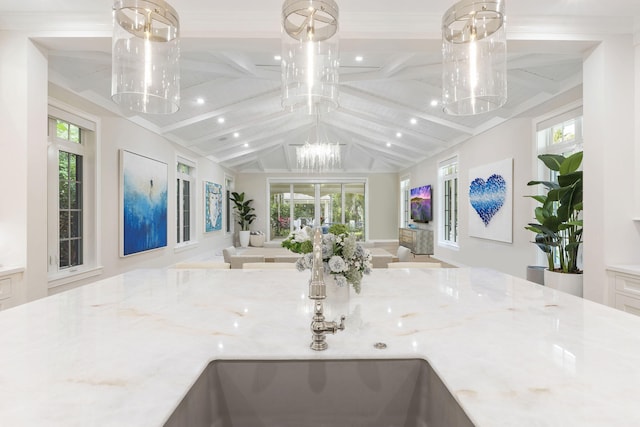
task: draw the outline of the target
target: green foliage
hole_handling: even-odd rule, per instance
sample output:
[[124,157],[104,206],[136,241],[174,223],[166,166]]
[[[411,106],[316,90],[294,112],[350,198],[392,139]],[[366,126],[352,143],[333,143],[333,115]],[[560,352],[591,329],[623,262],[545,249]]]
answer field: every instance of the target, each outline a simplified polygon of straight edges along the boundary
[[[330,216],[326,217],[320,216],[321,224],[332,224],[338,222],[343,222],[343,213],[345,223],[355,223],[354,229],[348,229],[349,232],[362,236],[364,231],[364,223],[365,211],[364,194],[353,193],[346,191],[343,193],[339,191],[335,193],[327,194],[329,201],[323,199],[321,203],[321,214],[328,211]],[[293,206],[293,215],[291,218],[290,209],[290,196],[287,192],[287,198],[283,197],[285,193],[272,193],[269,208],[270,215],[271,237],[286,237],[289,235],[291,222],[295,219],[310,219],[315,218],[315,205],[313,200],[308,201],[296,201]],[[344,194],[344,213],[342,208],[343,199]]]
[[272,196],[272,200],[270,206],[271,230],[271,237],[287,237],[290,231],[290,205],[288,201],[284,201],[280,202],[274,201]]
[[[371,253],[358,244],[355,236],[349,233],[336,234],[329,233],[322,235],[322,267],[325,274],[330,274],[339,286],[352,285],[356,293],[360,293],[363,275],[371,273]],[[312,231],[308,226],[304,228],[290,233],[289,237],[282,242],[281,246],[297,253],[306,254],[296,262],[296,268],[300,271],[307,269],[312,269],[314,263],[312,254],[313,250]]]
[[299,241],[295,240],[295,236],[291,235],[290,237],[284,240],[281,244],[281,246],[290,250],[295,253],[305,254],[313,252],[313,244],[311,240]]
[[68,123],[61,120],[56,120],[56,134],[57,138],[63,139],[72,142],[76,143],[80,143],[80,131],[79,127]]
[[335,235],[344,234],[348,233],[348,228],[345,224],[341,224],[337,223],[330,226],[328,232]]
[[234,208],[236,217],[240,226],[242,231],[248,231],[251,223],[256,219],[256,215],[253,214],[254,208],[250,206],[254,199],[245,200],[245,194],[243,191],[242,193],[232,192],[230,199],[235,204]]
[[[583,152],[578,152],[568,157],[557,155],[539,155],[538,157],[549,169],[558,173],[556,181],[530,181],[527,186],[544,185],[547,194],[530,196],[542,205],[535,208],[536,223],[529,223],[526,229],[536,233],[534,242],[541,250],[547,254],[548,267],[550,271],[559,270],[565,273],[581,273],[577,265],[579,247],[582,242],[583,222],[581,215],[583,208],[583,173],[579,170],[583,156]],[[559,255],[559,265],[557,269],[554,261],[556,250]]]

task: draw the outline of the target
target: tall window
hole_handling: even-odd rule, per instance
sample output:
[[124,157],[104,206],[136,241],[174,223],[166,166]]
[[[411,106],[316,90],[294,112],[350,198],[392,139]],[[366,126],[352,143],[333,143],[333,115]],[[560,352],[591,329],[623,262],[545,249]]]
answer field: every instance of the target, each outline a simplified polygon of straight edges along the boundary
[[346,224],[350,232],[355,234],[359,240],[365,240],[366,220],[366,201],[365,192],[366,186],[364,181],[344,182],[335,181],[323,182],[270,182],[270,239],[286,238],[291,231],[307,226],[316,227],[322,227],[325,231],[334,223]]
[[410,183],[409,179],[403,179],[400,183],[400,227],[403,228],[407,227],[409,220],[410,211],[409,207],[410,199]]
[[[567,157],[574,153],[583,150],[583,144],[582,107],[576,107],[563,112],[557,112],[549,117],[541,120],[536,123],[536,138],[537,154],[558,154]],[[539,180],[546,181],[556,181],[558,173],[547,168],[536,158],[535,161],[535,166]],[[537,251],[539,261],[543,266],[546,262],[546,255],[541,251]],[[560,263],[560,256],[559,251],[555,250],[554,255],[556,265]]]
[[[59,268],[62,269],[82,265],[83,261],[83,168],[83,156],[76,153],[60,150],[58,163],[59,189],[58,201],[59,231]],[[61,120],[56,120],[56,138],[75,144],[81,145],[81,137],[82,133],[79,127]]]
[[48,123],[48,176],[47,247],[49,259],[48,266],[50,286],[68,283],[81,274],[85,277],[99,273],[98,268],[99,212],[97,208],[99,187],[96,171],[97,155],[96,126],[95,122],[50,104]]
[[440,222],[440,243],[457,246],[458,242],[458,161],[457,156],[440,163],[439,168],[439,185],[440,189],[439,194],[440,216],[442,219]]
[[177,163],[176,184],[176,205],[177,209],[176,216],[176,241],[178,244],[190,242],[194,233],[193,227],[194,205],[193,185],[195,168],[195,163],[185,159],[180,158]]
[[224,209],[225,215],[225,233],[233,233],[232,220],[233,216],[230,197],[233,190],[233,180],[230,176],[225,176],[225,205]]

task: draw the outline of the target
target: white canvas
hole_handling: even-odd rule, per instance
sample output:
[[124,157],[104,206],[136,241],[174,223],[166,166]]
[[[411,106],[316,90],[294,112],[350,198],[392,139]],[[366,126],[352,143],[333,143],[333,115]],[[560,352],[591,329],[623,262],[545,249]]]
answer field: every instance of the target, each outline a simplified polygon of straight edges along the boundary
[[469,184],[467,188],[469,199],[469,236],[511,243],[513,238],[513,158],[500,161],[469,169]]

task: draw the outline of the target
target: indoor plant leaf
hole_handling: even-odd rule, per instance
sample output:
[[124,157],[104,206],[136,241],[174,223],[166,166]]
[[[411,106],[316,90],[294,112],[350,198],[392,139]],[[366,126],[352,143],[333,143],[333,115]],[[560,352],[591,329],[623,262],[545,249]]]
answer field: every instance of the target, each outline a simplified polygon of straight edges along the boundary
[[576,153],[575,153],[567,158],[561,163],[559,171],[561,175],[566,175],[577,171],[582,161],[583,157],[583,152],[581,151]]
[[[554,181],[530,181],[527,185],[543,185],[547,191],[546,195],[528,196],[543,204],[535,208],[534,215],[540,224],[530,223],[524,228],[537,234],[534,244],[547,253],[548,267],[550,271],[561,271],[567,273],[580,273],[578,266],[579,248],[582,243],[583,225],[580,213],[583,209],[583,172],[579,170],[583,157],[582,152],[578,152],[568,157],[554,154],[546,154],[537,156],[550,170],[558,172]],[[559,260],[559,268],[554,264],[555,260]]]
[[560,165],[565,161],[565,157],[561,155],[549,154],[542,154],[537,157],[544,163],[546,167],[553,171],[560,171]]

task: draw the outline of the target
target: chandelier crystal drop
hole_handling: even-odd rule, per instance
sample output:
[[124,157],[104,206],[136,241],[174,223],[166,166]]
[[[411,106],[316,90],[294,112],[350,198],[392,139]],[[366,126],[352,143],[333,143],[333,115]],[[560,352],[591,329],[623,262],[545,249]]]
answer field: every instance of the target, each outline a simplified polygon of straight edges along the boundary
[[444,15],[442,20],[443,66],[442,81],[443,85],[442,100],[445,112],[452,115],[473,115],[491,111],[503,106],[507,100],[507,58],[505,20],[505,0],[462,0],[450,8]]
[[285,0],[282,9],[282,52],[281,59],[282,81],[282,106],[286,111],[304,110],[310,115],[328,112],[338,107],[339,60],[338,24],[339,10],[335,0]]
[[132,111],[151,114],[174,114],[179,108],[180,99],[179,32],[179,18],[177,12],[163,0],[115,0],[113,7],[112,69],[112,98],[114,102]]
[[306,170],[310,172],[321,172],[341,167],[341,148],[339,143],[322,142],[328,141],[328,137],[322,132],[319,115],[316,115],[315,132],[315,142],[311,142],[311,138],[303,145],[296,148],[296,155],[298,168],[302,170]]
[[306,142],[302,147],[296,147],[297,164],[299,169],[318,172],[339,168],[341,164],[341,160],[340,147],[339,143],[332,144],[316,142],[314,143]]

